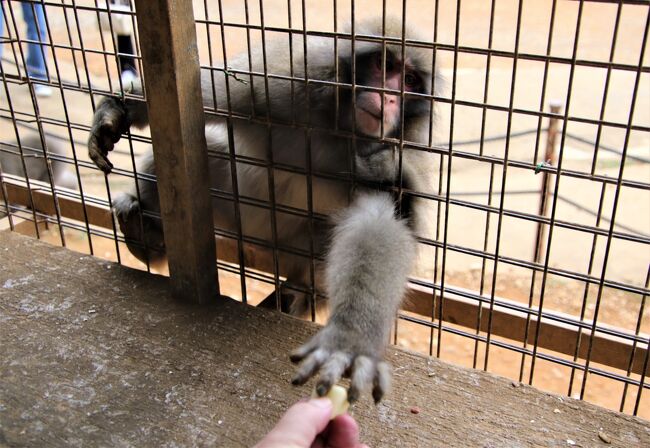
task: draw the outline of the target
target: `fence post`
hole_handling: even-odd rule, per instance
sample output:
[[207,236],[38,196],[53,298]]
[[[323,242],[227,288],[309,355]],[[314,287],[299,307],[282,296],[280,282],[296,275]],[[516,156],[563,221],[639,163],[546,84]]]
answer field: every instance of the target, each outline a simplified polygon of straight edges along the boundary
[[215,298],[218,292],[212,210],[208,186],[209,182],[208,163],[205,135],[205,123],[200,82],[200,68],[192,3],[184,0],[136,0],[137,19],[143,63],[144,79],[154,153],[159,195],[172,292],[175,297],[202,303]]
[[[544,161],[551,166],[555,166],[556,162],[556,140],[558,132],[558,124],[559,120],[555,117],[551,117],[549,121]],[[549,190],[551,177],[548,172],[542,170],[542,180],[540,192],[540,202],[538,214],[541,217],[546,217],[547,213]],[[536,263],[540,262],[544,251],[543,242],[545,238],[545,233],[546,226],[542,223],[538,221],[534,252],[534,258]],[[558,101],[550,101],[550,112],[554,114],[559,114],[562,108],[562,103]]]

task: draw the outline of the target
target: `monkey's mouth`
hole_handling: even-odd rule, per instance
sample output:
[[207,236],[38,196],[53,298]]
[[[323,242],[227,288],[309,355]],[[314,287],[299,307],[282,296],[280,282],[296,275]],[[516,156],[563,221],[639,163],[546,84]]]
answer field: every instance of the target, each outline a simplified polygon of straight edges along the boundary
[[373,117],[378,120],[381,120],[381,113],[380,111],[374,112],[369,110],[365,108],[359,108],[359,109],[367,114],[371,115]]
[[381,114],[376,113],[363,108],[358,107],[355,115],[356,123],[356,128],[363,133],[371,136],[378,133],[380,129],[382,119]]

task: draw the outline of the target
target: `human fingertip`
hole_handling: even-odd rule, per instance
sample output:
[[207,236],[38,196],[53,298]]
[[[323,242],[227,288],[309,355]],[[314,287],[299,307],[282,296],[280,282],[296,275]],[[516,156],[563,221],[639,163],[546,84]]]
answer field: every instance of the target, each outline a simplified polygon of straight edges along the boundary
[[331,409],[333,406],[332,402],[329,398],[323,397],[321,398],[312,398],[309,402],[309,403],[314,405],[315,406],[322,409]]

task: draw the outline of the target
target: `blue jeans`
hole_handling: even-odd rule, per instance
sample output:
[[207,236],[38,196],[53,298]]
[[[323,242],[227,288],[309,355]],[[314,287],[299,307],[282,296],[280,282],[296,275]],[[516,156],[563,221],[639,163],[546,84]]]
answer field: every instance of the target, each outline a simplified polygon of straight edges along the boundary
[[[40,4],[26,3],[21,2],[24,21],[27,27],[27,39],[32,41],[45,42],[47,33],[43,5]],[[45,48],[42,44],[34,43],[27,43],[27,72],[30,77],[42,79],[46,79],[47,75],[45,56]],[[0,35],[2,35],[4,26],[3,10],[0,7]],[[0,56],[2,56],[2,46],[0,46]],[[8,5],[3,6],[8,7]]]

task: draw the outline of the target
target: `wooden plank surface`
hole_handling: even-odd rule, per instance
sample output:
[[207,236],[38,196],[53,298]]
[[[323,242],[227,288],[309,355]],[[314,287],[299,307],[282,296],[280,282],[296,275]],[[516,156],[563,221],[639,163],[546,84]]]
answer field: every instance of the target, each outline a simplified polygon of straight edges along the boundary
[[[630,341],[597,332],[594,337],[592,353],[592,361],[623,370],[627,370],[633,346]],[[548,319],[543,319],[538,343],[540,347],[573,356],[578,338],[578,332],[575,326]],[[526,314],[512,310],[505,306],[494,305],[491,334],[515,341],[523,341],[526,334]],[[443,311],[443,320],[471,329],[475,329],[478,313],[478,305],[475,301],[447,291]],[[411,284],[407,299],[401,309],[430,318],[433,305],[433,294],[431,289]],[[247,267],[266,272],[273,272],[272,252],[250,244],[244,243],[245,263]],[[110,209],[91,202],[86,204],[86,211],[90,224],[109,229],[112,227]],[[14,180],[5,179],[5,186],[10,202],[28,207],[30,197],[25,184]],[[223,261],[239,264],[237,241],[221,238],[217,240],[218,257]],[[54,207],[51,195],[47,190],[49,186],[43,184],[41,189],[32,189],[32,196],[39,212],[54,215]],[[80,201],[72,198],[60,197],[59,202],[62,217],[83,220],[83,209]],[[639,343],[634,350],[634,357],[631,372],[638,374],[643,373],[648,344]],[[586,356],[589,342],[588,335],[583,332],[578,353],[582,359]],[[537,322],[532,317],[528,333],[528,343],[533,344]],[[489,315],[485,305],[481,317],[481,331],[487,331]],[[575,319],[575,316],[563,315],[558,312],[545,310],[554,316]],[[520,303],[497,297],[501,303],[522,306]],[[33,180],[32,187],[41,185]],[[436,320],[438,315],[436,307]]]
[[[85,256],[9,232],[0,232],[0,379],[0,446],[251,446],[269,430],[289,405],[309,393],[313,383],[300,388],[289,385],[294,369],[286,354],[315,332],[318,326],[271,311],[249,307],[226,299],[206,307],[171,299],[168,289],[168,279]],[[377,407],[366,397],[352,409],[361,426],[363,440],[374,447],[487,446],[529,447],[546,446],[606,446],[598,436],[599,431],[611,437],[611,446],[650,446],[650,426],[648,422],[581,402],[540,392],[484,372],[465,369],[392,348],[388,358],[395,368],[393,392]]]
[[176,296],[203,303],[215,298],[218,290],[216,275],[204,275],[216,271],[214,236],[212,232],[212,210],[208,187],[208,161],[204,130],[205,124],[200,83],[200,69],[192,3],[182,0],[136,0],[140,47],[142,51],[144,77],[162,217],[172,288]]

